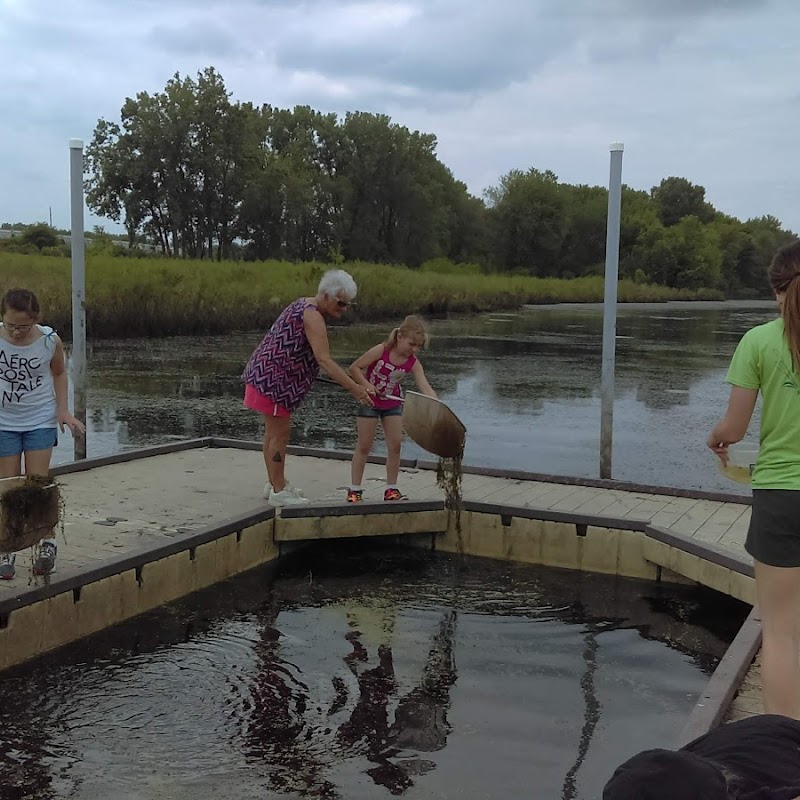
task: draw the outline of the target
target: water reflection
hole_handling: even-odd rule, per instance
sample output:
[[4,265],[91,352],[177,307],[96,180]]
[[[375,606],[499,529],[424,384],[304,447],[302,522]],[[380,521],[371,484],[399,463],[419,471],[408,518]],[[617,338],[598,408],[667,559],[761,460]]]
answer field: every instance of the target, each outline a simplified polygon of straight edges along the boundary
[[111,796],[192,799],[196,796],[341,799],[402,796],[407,800],[532,796],[573,799],[594,797],[612,768],[647,743],[657,747],[670,743],[747,611],[743,605],[692,587],[672,587],[516,565],[470,562],[464,569],[455,558],[339,544],[312,552],[272,583],[257,570],[5,674],[0,694],[0,781],[3,799],[69,797],[79,800],[101,800]]
[[[468,427],[466,464],[593,477],[598,475],[602,309],[598,307],[540,307],[511,314],[432,321],[433,346],[422,356],[428,378]],[[748,327],[775,317],[774,303],[748,304],[622,306],[619,310],[613,474],[621,479],[701,489],[736,489],[717,472],[713,458],[704,447],[704,438],[726,403],[725,369],[738,339]],[[258,332],[221,337],[142,340],[94,343],[89,352],[89,454],[98,455],[179,438],[214,435],[253,439],[261,436],[259,418],[241,406],[240,369],[260,336]],[[294,443],[351,450],[355,443],[355,405],[347,393],[320,383],[295,418]],[[345,365],[386,335],[386,326],[333,327],[330,334],[334,356]],[[65,435],[55,454],[57,462],[72,458],[72,441]],[[408,441],[403,446],[407,457],[427,456]]]
[[585,646],[582,652],[585,664],[585,669],[580,682],[581,690],[584,702],[584,715],[576,759],[566,774],[561,793],[562,800],[575,800],[578,791],[577,778],[580,769],[587,755],[598,723],[600,719],[601,708],[597,695],[595,684],[595,677],[598,667],[598,657],[599,645],[596,628],[590,625],[584,637]]
[[436,768],[434,763],[415,754],[439,751],[447,744],[449,693],[457,677],[454,652],[456,611],[448,608],[442,612],[417,685],[404,693],[395,675],[393,647],[395,617],[399,609],[395,602],[328,604],[326,618],[340,610],[348,622],[344,638],[350,648],[341,658],[346,672],[334,671],[322,706],[313,700],[314,689],[301,679],[281,645],[282,634],[277,626],[279,603],[272,597],[259,644],[257,676],[252,687],[253,709],[247,733],[249,755],[268,765],[270,789],[315,798],[338,798],[343,796],[327,776],[331,753],[343,760],[361,755],[374,765],[364,770],[373,783],[398,796],[414,785],[414,778]]

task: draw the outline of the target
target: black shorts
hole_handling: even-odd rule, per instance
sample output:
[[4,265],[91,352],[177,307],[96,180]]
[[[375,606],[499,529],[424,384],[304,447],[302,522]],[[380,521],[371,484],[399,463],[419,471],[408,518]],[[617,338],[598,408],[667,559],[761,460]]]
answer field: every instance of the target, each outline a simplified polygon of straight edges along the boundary
[[778,567],[800,567],[800,490],[764,489],[754,489],[750,524],[745,544],[746,551],[756,560],[766,565]]

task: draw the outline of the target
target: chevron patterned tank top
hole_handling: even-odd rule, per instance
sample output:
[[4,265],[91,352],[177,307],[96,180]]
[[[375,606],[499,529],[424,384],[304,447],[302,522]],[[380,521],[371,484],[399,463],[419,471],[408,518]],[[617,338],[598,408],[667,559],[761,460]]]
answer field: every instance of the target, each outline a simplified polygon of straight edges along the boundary
[[305,298],[299,298],[284,309],[251,356],[242,376],[243,381],[276,403],[291,411],[299,407],[310,390],[319,371],[319,367],[305,333],[303,319],[305,308],[319,309]]

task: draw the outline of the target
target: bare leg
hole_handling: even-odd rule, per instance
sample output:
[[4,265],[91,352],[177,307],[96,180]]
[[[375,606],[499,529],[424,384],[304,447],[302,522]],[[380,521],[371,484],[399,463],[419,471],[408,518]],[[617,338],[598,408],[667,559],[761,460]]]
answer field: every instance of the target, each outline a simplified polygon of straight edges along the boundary
[[0,478],[4,478],[20,476],[22,474],[21,459],[21,454],[3,457],[0,457]]
[[386,465],[387,477],[387,483],[390,485],[396,485],[398,479],[402,440],[403,438],[403,424],[401,416],[391,416],[382,418],[382,424],[387,447],[387,461]]
[[47,476],[49,473],[52,448],[47,449],[26,451],[24,455],[25,465],[25,475]]
[[265,430],[263,450],[269,479],[275,493],[282,491],[286,487],[285,468],[286,449],[289,441],[291,425],[291,417],[265,416]]
[[366,463],[372,449],[378,421],[377,418],[369,417],[357,417],[357,427],[358,439],[351,465],[351,477],[352,485],[357,486],[361,485],[362,480]]
[[262,446],[262,452],[268,479],[269,481],[270,469],[269,449],[270,445],[270,428],[267,420],[270,419],[263,415],[265,425]]
[[769,566],[755,561],[755,571],[757,598],[762,620],[762,687],[765,712],[800,719],[800,568],[785,568]]

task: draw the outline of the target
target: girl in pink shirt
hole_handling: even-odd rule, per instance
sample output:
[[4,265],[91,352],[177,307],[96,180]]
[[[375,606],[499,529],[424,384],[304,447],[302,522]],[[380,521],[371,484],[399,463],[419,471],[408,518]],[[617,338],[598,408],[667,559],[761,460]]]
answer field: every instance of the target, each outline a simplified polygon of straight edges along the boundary
[[349,373],[357,383],[374,392],[374,406],[359,409],[357,424],[358,440],[351,467],[351,485],[347,493],[347,502],[361,502],[363,498],[362,482],[365,465],[372,449],[378,421],[381,421],[388,452],[386,464],[387,484],[384,494],[384,501],[394,501],[406,499],[397,486],[401,446],[403,435],[401,382],[408,374],[412,374],[421,393],[433,397],[437,397],[426,378],[421,364],[415,354],[429,342],[424,320],[416,315],[409,315],[390,335],[386,341],[368,350],[350,366]]

